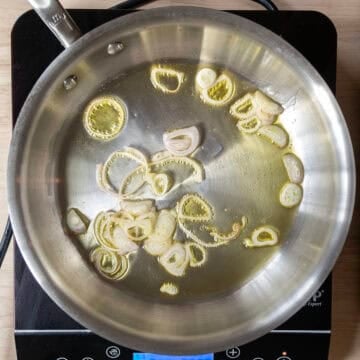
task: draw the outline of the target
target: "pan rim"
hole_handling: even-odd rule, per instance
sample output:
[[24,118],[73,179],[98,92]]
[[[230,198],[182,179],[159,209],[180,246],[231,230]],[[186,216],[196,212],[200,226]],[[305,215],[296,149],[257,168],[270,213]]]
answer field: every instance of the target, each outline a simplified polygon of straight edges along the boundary
[[[260,25],[242,17],[216,10],[185,6],[187,7],[167,7],[147,10],[143,12],[132,13],[106,23],[86,34],[56,58],[38,80],[21,110],[11,143],[8,164],[7,184],[8,188],[8,200],[10,215],[18,245],[24,258],[32,273],[45,291],[55,302],[60,307],[78,321],[105,337],[122,345],[137,349],[141,347],[164,353],[178,353],[179,348],[184,353],[190,353],[208,351],[217,351],[233,345],[240,339],[240,343],[245,343],[265,334],[282,323],[303,306],[329,274],[344,244],[349,228],[355,201],[355,163],[351,140],[344,118],[334,96],[323,79],[307,60],[294,48],[278,36]],[[155,18],[161,20],[172,20],[175,16],[194,20],[205,17],[219,25],[230,26],[234,29],[246,28],[246,31],[253,31],[254,36],[270,38],[270,47],[275,44],[289,55],[297,59],[305,69],[308,74],[322,84],[328,96],[332,99],[332,103],[338,116],[341,135],[346,145],[344,157],[346,161],[343,165],[348,169],[351,176],[347,176],[346,191],[347,189],[346,204],[347,219],[341,226],[342,234],[335,239],[334,257],[327,259],[318,275],[307,287],[303,286],[302,292],[288,305],[285,312],[275,320],[269,317],[256,331],[251,331],[247,334],[237,335],[236,328],[227,329],[226,334],[218,333],[207,334],[202,336],[181,339],[177,337],[172,341],[163,341],[148,333],[146,338],[130,332],[128,328],[115,332],[105,326],[101,326],[93,315],[85,309],[77,304],[52,282],[33,249],[18,205],[19,189],[16,179],[22,156],[18,149],[30,125],[26,118],[30,118],[36,104],[36,100],[43,91],[53,74],[68,64],[86,47],[90,46],[92,41],[115,29],[128,27],[134,31],[141,26],[145,26]],[[219,341],[223,336],[227,337],[227,342]]]

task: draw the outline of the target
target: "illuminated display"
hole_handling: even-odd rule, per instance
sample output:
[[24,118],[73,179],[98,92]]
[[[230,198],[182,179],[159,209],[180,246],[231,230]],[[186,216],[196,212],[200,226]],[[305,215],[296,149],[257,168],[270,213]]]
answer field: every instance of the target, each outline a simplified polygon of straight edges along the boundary
[[212,353],[208,354],[192,355],[181,355],[177,356],[169,355],[161,355],[149,353],[133,353],[133,360],[214,360],[214,354]]

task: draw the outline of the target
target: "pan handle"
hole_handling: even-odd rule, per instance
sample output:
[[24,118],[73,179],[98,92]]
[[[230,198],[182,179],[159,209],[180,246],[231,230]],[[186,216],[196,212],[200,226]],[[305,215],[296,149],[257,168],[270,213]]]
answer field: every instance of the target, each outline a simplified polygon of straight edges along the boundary
[[79,38],[82,36],[81,32],[76,24],[67,11],[62,7],[61,3],[57,0],[28,0],[31,5],[46,25],[54,34],[63,46],[66,48],[68,47]]
[[[53,32],[62,45],[66,48],[70,46],[74,42],[82,36],[81,32],[76,24],[67,11],[66,11],[58,0],[28,0],[30,4],[49,29]],[[147,2],[151,2],[154,0],[127,0],[129,1],[124,1],[120,4],[113,7],[114,9],[125,8],[133,8],[142,5]],[[277,9],[276,5],[270,0],[253,0],[253,1],[262,5],[267,9],[271,11],[276,11]]]

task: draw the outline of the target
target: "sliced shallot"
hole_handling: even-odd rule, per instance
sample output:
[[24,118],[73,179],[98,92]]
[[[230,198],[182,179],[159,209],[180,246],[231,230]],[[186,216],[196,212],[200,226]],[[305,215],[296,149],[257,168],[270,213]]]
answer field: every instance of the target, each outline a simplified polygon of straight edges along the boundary
[[[255,119],[262,125],[270,125],[274,123],[277,118],[277,116],[283,112],[283,108],[278,104],[268,97],[261,92],[257,90],[254,94],[248,93],[234,103],[230,108],[230,114],[239,120],[244,121],[248,120]],[[248,133],[252,133],[251,131],[247,131]]]
[[281,127],[276,125],[268,125],[260,128],[257,132],[260,136],[262,136],[280,148],[284,148],[288,143],[288,135],[286,131]]
[[255,133],[259,130],[262,125],[262,123],[255,115],[254,117],[250,117],[246,119],[242,120],[239,120],[237,123],[237,127],[241,132],[251,134]]
[[254,99],[252,94],[248,93],[234,103],[230,108],[230,114],[239,120],[245,120],[249,118],[249,117],[253,117],[256,113],[256,107],[254,104]]
[[85,250],[89,252],[99,245],[94,233],[94,221],[91,221],[86,232],[77,236],[77,239],[81,245]]
[[192,230],[191,231],[187,225],[186,220],[184,220],[180,218],[178,218],[178,224],[180,229],[185,235],[188,239],[192,240],[196,243],[206,248],[214,248],[229,244],[229,240],[221,240],[216,242],[214,241],[210,242],[200,239]]
[[144,165],[140,165],[140,166],[136,168],[123,178],[120,184],[119,188],[118,193],[120,200],[130,199],[131,198],[136,197],[137,193],[141,190],[146,183],[145,179],[147,174],[147,169]]
[[189,264],[189,256],[186,250],[185,246],[179,243],[176,243],[170,247],[163,255],[159,257],[159,263],[164,267],[167,272],[176,277],[180,277],[185,275],[185,271]]
[[252,232],[251,239],[248,238],[244,239],[244,243],[245,247],[259,247],[272,246],[277,244],[278,242],[278,235],[279,231],[275,228],[271,226],[262,226],[258,228],[257,228]]
[[152,210],[150,212],[136,216],[126,212],[122,212],[121,216],[119,218],[119,223],[121,227],[129,239],[135,241],[141,241],[148,237],[152,232],[155,219],[155,214]]
[[168,174],[164,173],[153,173],[149,172],[145,177],[145,179],[150,185],[154,194],[158,196],[162,196],[164,195],[171,189],[173,182],[172,178]]
[[256,112],[256,114],[259,120],[261,121],[262,125],[270,125],[274,123],[277,117],[274,115],[267,113],[260,109],[259,108]]
[[290,182],[297,184],[301,184],[303,180],[304,176],[304,169],[303,165],[301,161],[295,154],[291,153],[284,154],[282,159],[289,178]]
[[302,199],[303,193],[301,185],[296,184],[292,183],[287,183],[281,188],[279,197],[281,205],[287,208],[291,208],[296,206],[299,205]]
[[114,280],[119,280],[125,277],[128,271],[129,266],[127,257],[119,255],[104,248],[99,247],[91,251],[90,258],[91,262],[93,262],[95,267],[101,275],[109,279]]
[[[178,92],[183,82],[185,77],[185,73],[169,68],[164,68],[160,66],[152,66],[151,69],[150,78],[151,82],[155,89],[159,90],[166,94],[174,94]],[[176,85],[174,87],[170,87],[167,81],[171,79],[175,80]]]
[[104,248],[110,251],[113,251],[123,255],[136,251],[139,247],[128,238],[116,220],[117,220],[117,214],[113,212],[100,212],[97,216],[94,221],[94,234],[96,238],[98,243]]
[[160,256],[164,254],[172,245],[173,243],[173,238],[156,237],[152,235],[151,235],[144,241],[144,245],[143,247],[146,252],[153,256]]
[[248,221],[246,216],[242,216],[241,222],[242,223],[238,222],[233,223],[231,231],[227,233],[223,233],[219,231],[216,227],[212,226],[205,226],[204,229],[208,231],[209,231],[210,236],[212,236],[215,242],[228,241],[234,240],[234,239],[238,238],[241,232],[246,226]]
[[104,178],[103,164],[97,164],[96,167],[96,181],[98,186],[101,191],[111,194],[116,194],[116,191],[114,191],[113,187],[109,185],[108,181]]
[[160,292],[161,292],[168,295],[174,296],[178,294],[179,290],[178,286],[173,283],[169,282],[166,282],[162,284],[160,288]]
[[201,90],[200,95],[203,102],[209,105],[216,106],[222,106],[226,104],[230,101],[233,96],[235,92],[235,87],[233,82],[230,77],[225,74],[221,74],[216,80],[214,84],[210,87],[206,89]]
[[179,129],[164,133],[163,136],[163,141],[166,149],[172,154],[176,156],[187,156],[194,152],[200,143],[200,135],[199,130],[194,126],[185,128]]
[[139,248],[137,244],[136,244],[127,237],[125,233],[121,228],[122,227],[118,226],[114,229],[113,234],[113,241],[114,247],[119,254],[122,255],[126,255],[130,253],[136,252]]
[[113,96],[102,96],[91,101],[84,111],[83,120],[84,128],[91,137],[97,140],[108,141],[117,137],[122,131],[127,120],[127,108],[124,102],[120,98]]
[[155,163],[156,162],[172,157],[172,154],[168,151],[166,150],[161,151],[157,152],[151,156],[151,161]]
[[148,239],[145,240],[144,245],[144,249],[150,254],[154,256],[159,256],[165,253],[171,246],[173,242],[173,238],[172,238],[176,228],[176,218],[170,210],[160,210],[153,233],[149,235]]
[[[121,150],[113,152],[107,159],[104,164],[97,167],[97,171],[101,170],[101,174],[97,174],[99,188],[105,188],[109,192],[116,192],[118,191],[111,183],[109,179],[109,174],[111,167],[117,159],[124,159],[133,160],[139,163],[143,167],[145,172],[147,171],[147,160],[146,156],[136,149],[131,147],[126,147],[125,150]],[[121,186],[124,187],[124,182]]]
[[209,203],[208,203],[201,197],[197,194],[191,194],[191,193],[183,196],[177,205],[177,212],[179,218],[187,221],[196,222],[202,222],[211,220],[213,216],[213,209]]
[[71,232],[78,235],[81,234],[85,233],[88,227],[89,222],[85,215],[82,214],[79,210],[74,208],[70,208],[67,212],[66,216],[66,220],[67,226]]
[[284,110],[282,106],[267,96],[263,93],[261,91],[257,90],[254,94],[254,99],[258,107],[265,113],[273,115],[277,115],[281,114]]
[[217,76],[216,72],[213,69],[209,68],[204,68],[200,70],[199,70],[196,75],[195,80],[197,86],[202,89],[206,89],[210,87],[215,83]]
[[201,163],[194,159],[189,157],[181,156],[176,156],[173,155],[169,156],[165,156],[160,158],[162,159],[149,163],[150,168],[154,166],[162,168],[166,166],[172,164],[179,165],[184,165],[189,167],[193,170],[191,175],[184,181],[193,181],[198,183],[202,182],[205,176],[205,172],[204,168]]
[[120,203],[122,209],[136,216],[138,216],[142,214],[146,214],[154,209],[154,202],[151,200],[133,201],[129,200],[125,200]]
[[186,243],[185,246],[189,256],[189,263],[190,267],[198,267],[203,266],[207,259],[207,255],[206,250],[203,246],[199,244],[194,242],[189,242],[191,243]]

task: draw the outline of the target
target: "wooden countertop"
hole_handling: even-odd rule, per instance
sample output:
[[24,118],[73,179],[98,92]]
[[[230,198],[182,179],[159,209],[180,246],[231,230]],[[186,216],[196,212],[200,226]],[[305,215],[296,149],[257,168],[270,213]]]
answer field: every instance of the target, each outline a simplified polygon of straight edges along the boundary
[[[338,32],[338,54],[337,97],[345,115],[354,144],[356,158],[360,157],[360,19],[360,0],[274,0],[281,10],[317,10],[325,14],[334,22]],[[360,360],[360,226],[354,220],[347,242],[334,270],[333,312],[333,330],[330,360]],[[10,65],[10,31],[17,17],[29,8],[26,0],[1,0],[0,5],[0,184],[0,228],[2,232],[7,217],[6,194],[6,168],[8,149],[11,133],[11,88]],[[0,273],[0,359],[15,360],[16,356],[13,335],[14,313],[13,290],[13,263],[11,246]],[[172,1],[160,0],[146,7],[170,5],[193,5],[232,9],[260,9],[258,5],[246,0]],[[114,0],[62,0],[63,4],[69,8],[107,8],[119,2]],[[359,219],[360,213],[359,195],[353,219]]]

